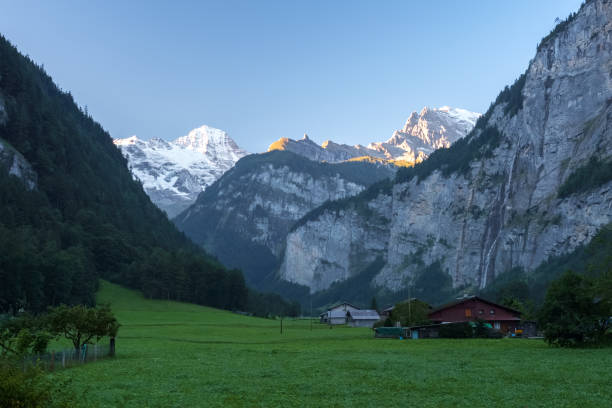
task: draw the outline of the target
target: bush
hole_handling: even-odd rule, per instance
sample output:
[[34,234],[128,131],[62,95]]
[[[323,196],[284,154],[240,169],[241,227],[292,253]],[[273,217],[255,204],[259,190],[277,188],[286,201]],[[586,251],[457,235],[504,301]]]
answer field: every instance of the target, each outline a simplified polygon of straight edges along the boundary
[[445,324],[440,327],[439,333],[439,337],[444,338],[469,338],[473,337],[473,331],[471,325],[467,322],[459,322],[455,323]]
[[0,359],[0,407],[6,408],[71,407],[77,404],[73,395],[67,391],[65,384],[55,382],[45,376],[41,369],[34,367],[28,367],[24,370],[22,367],[11,360],[4,359]]
[[486,338],[499,339],[504,337],[503,332],[502,334],[499,330],[488,328],[487,327],[487,331]]
[[401,321],[402,326],[406,327],[429,324],[428,314],[430,309],[428,304],[417,299],[413,299],[410,301],[406,301],[397,303],[392,311],[390,320],[395,321]]
[[485,322],[479,319],[475,322],[475,326],[473,328],[473,336],[479,338],[488,338],[490,329],[489,328],[485,326]]
[[27,314],[22,314],[20,317],[14,317],[6,316],[0,320],[0,355],[13,357],[31,354],[39,354],[45,351],[48,343],[52,337],[45,326],[44,319]]
[[549,344],[564,347],[573,347],[594,344],[599,344],[604,341],[609,315],[609,311],[605,299],[595,296],[595,291],[592,283],[589,279],[568,270],[561,278],[550,285],[540,315],[539,323],[543,326],[545,339]]

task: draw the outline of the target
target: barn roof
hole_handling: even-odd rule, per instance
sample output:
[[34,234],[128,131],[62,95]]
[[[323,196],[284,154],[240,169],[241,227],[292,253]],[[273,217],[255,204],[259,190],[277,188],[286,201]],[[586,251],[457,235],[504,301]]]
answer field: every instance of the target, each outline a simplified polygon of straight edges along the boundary
[[347,314],[348,315],[354,320],[378,320],[381,318],[380,317],[376,310],[357,310],[355,311],[348,311]]
[[343,303],[339,303],[327,309],[330,310],[331,310],[341,306],[347,305],[352,307],[356,309],[360,309],[360,308],[351,304],[347,302],[341,302]]
[[328,314],[329,318],[345,318],[347,312],[343,310],[330,310],[332,311],[328,311]]
[[507,310],[520,315],[522,313],[519,311],[506,306],[495,303],[477,296],[468,296],[470,297],[465,297],[446,304],[431,310],[430,314],[435,313],[439,311],[447,309],[463,303],[467,301],[477,300],[487,304]]

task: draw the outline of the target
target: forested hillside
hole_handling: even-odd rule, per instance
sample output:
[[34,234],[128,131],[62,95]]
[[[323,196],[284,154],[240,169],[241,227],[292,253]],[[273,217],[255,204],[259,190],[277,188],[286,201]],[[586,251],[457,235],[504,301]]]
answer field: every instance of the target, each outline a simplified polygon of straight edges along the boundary
[[70,93],[62,91],[43,70],[27,57],[22,56],[4,37],[0,37],[0,151],[12,151],[36,174],[28,179],[14,170],[14,162],[0,154],[0,288],[0,312],[14,312],[20,309],[39,311],[50,305],[79,303],[92,304],[99,276],[141,290],[148,297],[176,299],[225,308],[244,308],[247,298],[247,291],[241,271],[229,271],[189,241],[149,199],[138,182],[132,178],[125,159],[114,145],[108,133],[84,111],[76,105]]

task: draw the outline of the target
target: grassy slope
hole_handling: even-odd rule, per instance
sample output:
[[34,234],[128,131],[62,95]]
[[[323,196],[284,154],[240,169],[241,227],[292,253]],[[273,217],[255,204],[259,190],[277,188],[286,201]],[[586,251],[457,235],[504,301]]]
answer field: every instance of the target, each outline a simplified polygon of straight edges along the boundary
[[83,406],[109,407],[290,406],[496,406],[605,407],[612,398],[611,349],[570,350],[550,348],[540,341],[522,340],[375,340],[368,329],[342,328],[329,329],[315,322],[312,332],[308,321],[285,321],[285,334],[279,334],[279,321],[246,317],[223,311],[182,303],[143,299],[140,294],[103,282],[97,301],[110,302],[122,325],[117,342],[118,358],[66,370],[51,375],[72,378],[73,389],[83,393]]

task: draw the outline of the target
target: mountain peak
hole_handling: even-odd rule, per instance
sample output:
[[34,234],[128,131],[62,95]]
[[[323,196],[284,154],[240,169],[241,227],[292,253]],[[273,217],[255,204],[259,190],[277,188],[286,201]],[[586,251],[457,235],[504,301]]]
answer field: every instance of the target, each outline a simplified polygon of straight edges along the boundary
[[113,143],[117,146],[126,146],[133,145],[140,141],[140,139],[138,139],[136,135],[127,138],[119,139],[113,139]]
[[208,145],[217,144],[228,138],[226,132],[206,125],[203,125],[192,130],[185,136],[183,136],[178,138],[173,142],[191,150],[196,150],[206,154]]
[[420,113],[412,112],[405,124],[402,130],[396,131],[393,135],[386,143],[395,146],[401,146],[407,143],[411,144],[413,149],[421,150],[429,155],[435,148],[448,147],[457,140],[467,135],[474,126],[478,118],[481,114],[464,109],[445,106],[438,108],[433,108],[425,106]]
[[186,136],[180,137],[173,141],[169,141],[158,138],[153,138],[147,141],[143,141],[134,136],[124,139],[117,139],[113,142],[120,148],[128,160],[135,176],[142,181],[145,190],[153,202],[171,217],[188,207],[205,187],[211,184],[225,172],[234,165],[236,161],[247,154],[222,130],[203,125],[190,131]]

